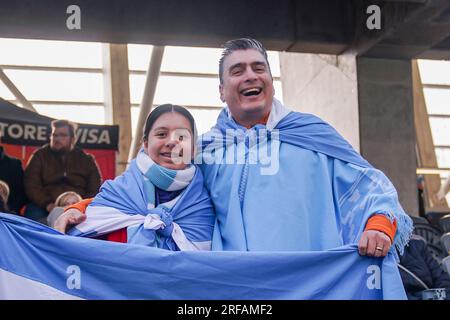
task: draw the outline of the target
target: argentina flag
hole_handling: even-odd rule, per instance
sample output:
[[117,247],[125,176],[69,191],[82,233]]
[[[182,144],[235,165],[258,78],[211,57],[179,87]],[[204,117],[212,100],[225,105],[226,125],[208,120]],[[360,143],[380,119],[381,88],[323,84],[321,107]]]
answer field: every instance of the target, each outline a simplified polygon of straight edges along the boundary
[[306,252],[173,251],[140,245],[118,243],[66,235],[33,221],[13,215],[0,213],[0,299],[172,299],[201,300],[220,299],[228,300],[279,299],[407,299],[404,290],[394,257],[391,253],[385,258],[360,257],[356,245],[349,245],[326,251]]

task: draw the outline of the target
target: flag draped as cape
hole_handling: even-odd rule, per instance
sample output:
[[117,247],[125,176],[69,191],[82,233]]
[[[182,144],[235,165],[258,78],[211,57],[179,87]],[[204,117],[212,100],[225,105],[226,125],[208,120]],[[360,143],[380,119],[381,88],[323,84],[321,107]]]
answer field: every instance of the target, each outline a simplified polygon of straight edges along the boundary
[[[152,194],[150,196],[135,160],[133,160],[125,172],[112,181],[106,181],[102,186],[100,191],[86,211],[87,218],[84,223],[80,224],[69,230],[68,234],[87,237],[94,237],[115,231],[124,228],[128,228],[127,234],[129,243],[133,243],[158,247],[166,249],[177,250],[177,245],[180,250],[189,250],[192,245],[202,248],[210,249],[212,235],[214,223],[214,212],[210,198],[204,186],[202,173],[197,169],[189,184],[177,198],[158,207],[149,206],[148,198],[154,194],[154,190],[151,190]],[[175,229],[171,237],[160,237],[153,228],[155,221],[161,223],[156,213],[163,207],[173,218]]]
[[368,219],[376,213],[397,221],[397,231],[391,251],[396,256],[395,245],[401,254],[412,232],[412,222],[399,203],[395,188],[386,176],[363,159],[337,131],[316,116],[290,111],[275,99],[266,125],[258,124],[248,130],[236,123],[227,110],[222,110],[215,126],[210,131],[199,138],[200,151],[195,160],[203,171],[205,182],[215,207],[216,217],[213,240],[213,250],[266,251],[292,250],[297,251],[321,251],[358,242]]

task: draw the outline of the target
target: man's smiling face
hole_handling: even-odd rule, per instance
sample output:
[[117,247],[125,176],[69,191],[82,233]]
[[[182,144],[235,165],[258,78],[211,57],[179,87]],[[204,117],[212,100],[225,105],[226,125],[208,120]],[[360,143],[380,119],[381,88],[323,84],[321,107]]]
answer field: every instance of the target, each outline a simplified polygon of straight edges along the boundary
[[237,50],[233,52],[225,58],[223,68],[223,82],[220,86],[220,96],[222,100],[226,102],[234,119],[239,123],[243,125],[250,125],[269,114],[271,109],[274,93],[273,81],[269,67],[263,55],[258,51],[254,49],[248,49],[244,50]]

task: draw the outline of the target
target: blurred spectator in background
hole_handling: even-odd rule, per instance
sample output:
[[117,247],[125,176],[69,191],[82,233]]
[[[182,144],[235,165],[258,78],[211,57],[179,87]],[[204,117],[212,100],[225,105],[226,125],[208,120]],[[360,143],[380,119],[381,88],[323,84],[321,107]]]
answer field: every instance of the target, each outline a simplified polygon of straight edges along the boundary
[[0,212],[9,212],[7,204],[7,202],[9,195],[10,191],[8,185],[8,184],[1,180],[0,181]]
[[450,301],[450,277],[439,264],[437,260],[433,257],[427,248],[427,244],[424,238],[416,235],[413,235],[409,243],[404,250],[404,254],[400,258],[400,264],[399,269],[404,286],[409,300],[422,300],[423,291],[430,289],[445,288],[447,293],[445,298]]
[[87,154],[81,149],[75,146],[76,138],[75,134],[76,130],[76,124],[66,120],[54,120],[51,125],[52,131],[50,139],[50,143],[36,150],[31,157],[25,170],[25,190],[27,195],[31,202],[27,206],[25,212],[25,216],[31,219],[45,223],[48,214],[55,206],[56,197],[67,191],[74,191],[84,198],[92,197],[98,193],[101,182],[101,176],[97,165],[93,157]]
[[10,192],[9,198],[7,200],[7,205],[10,210],[15,213],[19,213],[22,206],[24,206],[27,201],[24,188],[24,175],[21,161],[18,159],[10,157],[5,153],[3,147],[0,146],[0,180],[2,180],[8,185]]
[[82,200],[82,197],[78,194],[77,193],[72,191],[67,191],[69,192],[65,192],[58,196],[55,202],[55,206],[59,207],[63,207],[77,203]]
[[47,225],[52,226],[54,225],[54,223],[59,216],[64,212],[64,207],[80,202],[83,198],[78,194],[77,193],[72,191],[67,191],[69,192],[65,192],[58,196],[55,202],[55,206],[50,212],[47,218]]

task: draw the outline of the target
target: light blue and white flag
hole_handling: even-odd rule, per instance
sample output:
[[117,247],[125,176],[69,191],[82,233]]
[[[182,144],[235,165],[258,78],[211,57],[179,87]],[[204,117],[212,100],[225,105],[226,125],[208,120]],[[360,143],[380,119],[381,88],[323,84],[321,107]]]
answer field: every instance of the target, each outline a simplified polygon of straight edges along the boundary
[[132,244],[125,244],[65,235],[38,223],[18,216],[0,213],[0,299],[7,299],[251,299],[405,299],[406,297],[394,258],[391,253],[384,259],[358,256],[356,245],[349,245],[326,251],[308,252],[280,252],[172,251]]

